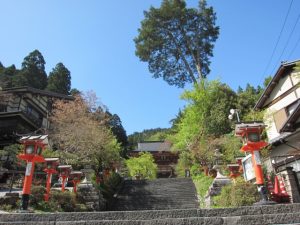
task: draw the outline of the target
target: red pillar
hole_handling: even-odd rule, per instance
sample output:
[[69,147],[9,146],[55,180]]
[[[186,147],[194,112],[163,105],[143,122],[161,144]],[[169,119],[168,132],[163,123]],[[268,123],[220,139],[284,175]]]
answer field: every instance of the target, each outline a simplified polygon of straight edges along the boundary
[[66,176],[62,176],[62,189],[61,189],[63,193],[65,190],[65,182],[67,177]]
[[47,201],[49,200],[50,193],[51,183],[52,173],[48,172],[47,171],[47,175],[46,188],[46,193],[44,197],[44,200]]
[[260,160],[259,152],[258,150],[256,151],[251,151],[252,159],[252,163],[256,178],[256,184],[259,185],[263,185],[264,183],[263,172]]
[[27,162],[27,164],[26,169],[24,182],[23,187],[23,193],[22,193],[23,195],[26,194],[30,195],[31,191],[32,177],[33,179],[34,169],[34,162]]

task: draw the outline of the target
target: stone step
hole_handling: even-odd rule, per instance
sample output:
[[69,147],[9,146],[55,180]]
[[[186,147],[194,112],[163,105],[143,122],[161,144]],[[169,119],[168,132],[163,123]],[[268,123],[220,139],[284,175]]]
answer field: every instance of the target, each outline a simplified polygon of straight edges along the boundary
[[185,208],[198,207],[196,190],[194,184],[190,178],[163,178],[165,179],[147,180],[129,180],[124,182],[124,184],[117,197],[115,203],[110,210],[135,210],[156,209]]
[[83,221],[85,222],[81,224],[92,224],[96,221],[94,224],[130,224],[129,221],[133,224],[173,224],[192,224],[230,224],[229,221],[233,224],[277,224],[300,223],[300,204],[281,204],[283,205],[260,206],[243,207],[237,208],[215,209],[189,209],[167,210],[156,210],[134,211],[93,212],[47,213],[40,214],[30,213],[20,213],[0,214],[0,224],[65,224],[76,224]]

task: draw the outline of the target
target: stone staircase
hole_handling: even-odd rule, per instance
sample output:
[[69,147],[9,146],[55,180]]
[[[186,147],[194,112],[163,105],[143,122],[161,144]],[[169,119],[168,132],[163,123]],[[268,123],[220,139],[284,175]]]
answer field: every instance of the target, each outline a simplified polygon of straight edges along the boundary
[[33,213],[20,213],[0,214],[0,225],[57,225],[141,225],[194,225],[192,224],[205,225],[211,224],[216,225],[244,225],[291,224],[300,224],[300,204],[288,204],[284,205],[254,206],[247,207],[220,209],[179,209],[167,210],[123,211],[95,212],[59,213],[45,213],[41,214]]
[[196,190],[194,184],[190,178],[160,178],[162,179],[151,180],[153,181],[145,180],[129,180],[125,181],[123,187],[118,194],[112,207],[110,210],[117,211],[144,210],[153,210],[174,209],[178,209],[197,208],[199,205],[197,198]]

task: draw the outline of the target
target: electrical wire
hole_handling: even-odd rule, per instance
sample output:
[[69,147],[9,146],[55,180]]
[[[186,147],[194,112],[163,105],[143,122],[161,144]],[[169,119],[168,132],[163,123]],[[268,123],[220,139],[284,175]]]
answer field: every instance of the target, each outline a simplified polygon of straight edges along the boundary
[[300,34],[299,37],[295,45],[288,56],[287,59],[291,59],[290,58],[293,54],[294,52],[297,48],[300,42]]
[[284,22],[281,29],[278,37],[274,48],[273,49],[271,56],[268,62],[266,67],[265,68],[263,73],[262,76],[261,80],[262,80],[268,69],[274,56],[276,50],[279,42],[281,38],[286,22],[291,9],[292,3],[293,5],[293,0],[292,0],[290,4],[284,20]]
[[293,34],[298,23],[300,19],[300,14],[299,14],[290,34],[281,53],[277,61],[276,61],[277,63],[272,71],[272,75],[277,67],[277,64],[279,64],[281,59],[282,59],[282,57],[288,45]]

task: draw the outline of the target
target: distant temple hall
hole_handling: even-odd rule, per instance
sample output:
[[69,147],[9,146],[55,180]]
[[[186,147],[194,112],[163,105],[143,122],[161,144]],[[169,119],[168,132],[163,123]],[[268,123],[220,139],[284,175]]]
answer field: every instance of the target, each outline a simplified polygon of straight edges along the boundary
[[175,165],[177,164],[178,158],[178,154],[175,153],[171,151],[171,143],[167,141],[149,141],[145,142],[142,142],[138,143],[137,149],[136,149],[131,152],[130,151],[130,156],[137,156],[141,152],[148,152],[152,154],[154,158],[155,162],[158,166],[158,177],[170,177],[174,176]]

